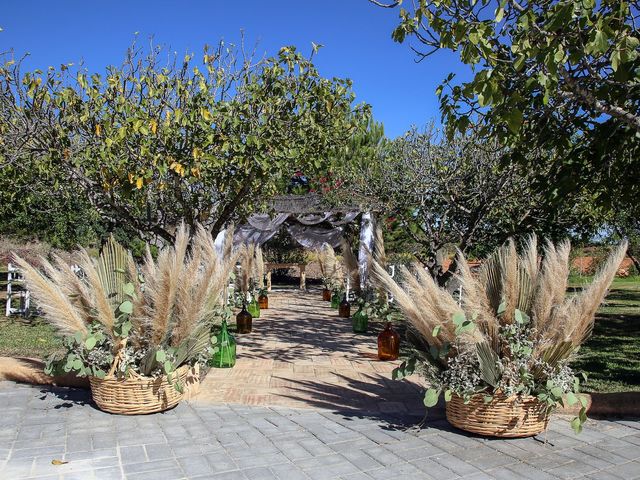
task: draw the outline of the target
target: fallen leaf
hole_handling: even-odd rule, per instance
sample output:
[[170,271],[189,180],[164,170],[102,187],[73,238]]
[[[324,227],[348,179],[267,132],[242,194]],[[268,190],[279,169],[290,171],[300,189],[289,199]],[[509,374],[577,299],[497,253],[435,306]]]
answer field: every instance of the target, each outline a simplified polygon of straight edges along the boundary
[[56,465],[61,465],[69,463],[68,461],[59,460],[57,459],[53,459],[51,462],[51,464]]

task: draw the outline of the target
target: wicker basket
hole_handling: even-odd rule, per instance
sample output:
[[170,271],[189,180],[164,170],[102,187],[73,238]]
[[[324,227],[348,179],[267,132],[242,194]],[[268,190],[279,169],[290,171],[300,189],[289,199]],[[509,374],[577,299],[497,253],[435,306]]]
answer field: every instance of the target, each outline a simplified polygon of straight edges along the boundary
[[[111,375],[101,379],[94,377],[90,377],[90,382],[92,397],[94,401],[101,410],[111,413],[130,415],[155,413],[166,410],[175,406],[183,399],[184,394],[177,391],[164,375],[156,378],[137,375],[133,375],[121,380]],[[173,376],[172,380],[177,381],[185,386],[190,369],[189,365],[183,365],[177,369]]]
[[446,403],[446,418],[454,426],[463,430],[485,436],[500,437],[526,437],[538,434],[546,430],[550,413],[548,406],[532,396],[508,396],[496,394],[491,402],[485,403],[483,395],[474,395],[466,405],[462,398],[454,394],[450,401]]

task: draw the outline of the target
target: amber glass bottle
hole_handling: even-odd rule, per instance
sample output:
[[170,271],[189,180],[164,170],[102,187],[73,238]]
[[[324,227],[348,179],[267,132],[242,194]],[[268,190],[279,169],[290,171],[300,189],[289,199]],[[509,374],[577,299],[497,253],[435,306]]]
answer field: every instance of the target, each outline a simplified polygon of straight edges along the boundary
[[237,314],[236,318],[237,332],[241,334],[251,333],[252,329],[252,316],[247,310],[244,304],[242,310]]
[[265,293],[261,293],[258,298],[258,304],[260,309],[269,309],[268,305],[269,301],[268,297]]
[[223,319],[221,329],[219,333],[216,337],[216,341],[215,345],[218,349],[209,361],[210,366],[218,368],[229,368],[234,366],[236,361],[236,343],[235,339],[228,331],[228,326],[226,320]]
[[345,318],[349,318],[350,316],[350,304],[345,294],[342,301],[339,305],[339,317]]
[[390,322],[387,322],[385,328],[378,336],[378,355],[379,359],[384,361],[391,360],[395,360],[399,357],[400,336],[393,328]]
[[323,301],[331,301],[332,297],[331,292],[331,290],[324,288],[322,292],[322,297]]

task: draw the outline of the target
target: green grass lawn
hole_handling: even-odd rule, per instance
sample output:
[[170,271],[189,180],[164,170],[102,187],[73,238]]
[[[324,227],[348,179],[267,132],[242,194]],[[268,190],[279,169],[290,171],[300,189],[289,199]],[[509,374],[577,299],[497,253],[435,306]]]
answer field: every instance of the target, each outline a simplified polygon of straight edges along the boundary
[[[640,391],[640,277],[615,279],[605,304],[599,309],[592,337],[583,345],[573,366],[578,371],[583,371],[589,376],[583,391],[597,392]],[[583,277],[572,277],[571,287],[575,288],[591,279]]]
[[27,325],[11,320],[5,323],[3,316],[0,325],[0,356],[23,356],[39,358],[45,358],[50,354],[58,350],[62,345],[60,340],[55,334],[53,328],[47,324],[37,321],[32,325]]

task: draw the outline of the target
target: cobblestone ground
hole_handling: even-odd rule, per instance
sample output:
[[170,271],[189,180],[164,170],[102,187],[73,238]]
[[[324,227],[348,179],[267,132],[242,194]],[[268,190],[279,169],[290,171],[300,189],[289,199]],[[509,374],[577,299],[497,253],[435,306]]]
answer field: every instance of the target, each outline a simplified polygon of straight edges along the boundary
[[36,387],[0,381],[0,480],[8,479],[217,479],[439,479],[547,479],[558,478],[629,479],[640,478],[640,420],[589,421],[581,435],[573,435],[566,418],[554,417],[546,434],[537,439],[491,440],[470,436],[449,426],[440,410],[432,408],[424,428],[416,428],[423,415],[418,384],[389,381],[390,364],[375,361],[375,335],[353,336],[347,320],[340,319],[314,296],[290,293],[271,296],[274,308],[254,324],[254,333],[240,337],[239,360],[235,369],[210,371],[196,400],[161,414],[132,417],[105,414],[94,407],[86,390]]

